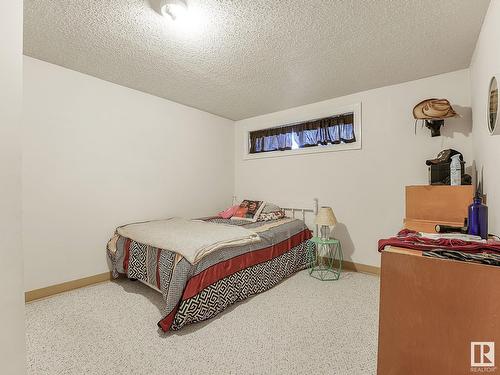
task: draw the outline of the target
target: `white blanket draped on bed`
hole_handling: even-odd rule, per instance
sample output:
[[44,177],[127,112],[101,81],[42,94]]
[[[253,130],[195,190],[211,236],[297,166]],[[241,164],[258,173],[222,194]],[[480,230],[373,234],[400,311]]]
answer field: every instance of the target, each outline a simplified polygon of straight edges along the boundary
[[254,242],[260,241],[259,235],[255,232],[238,226],[212,223],[196,220],[189,220],[181,218],[170,218],[170,219],[131,224],[117,228],[117,234],[135,241],[151,246],[176,252],[188,260],[191,264],[195,264],[208,254],[218,249],[225,247],[243,245]]

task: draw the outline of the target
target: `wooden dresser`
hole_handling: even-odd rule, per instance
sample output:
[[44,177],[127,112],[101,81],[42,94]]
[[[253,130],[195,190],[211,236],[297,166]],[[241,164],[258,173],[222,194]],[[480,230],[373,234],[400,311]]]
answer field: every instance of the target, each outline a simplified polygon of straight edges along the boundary
[[[451,375],[472,374],[481,367],[471,369],[471,342],[496,342],[496,366],[500,367],[500,267],[423,257],[420,252],[396,248],[392,248],[382,252],[379,322],[378,375]],[[499,369],[489,373],[500,374]]]
[[[378,375],[455,375],[481,373],[500,374],[500,369],[489,367],[471,367],[471,342],[496,342],[496,366],[500,367],[500,267],[425,257],[418,251],[394,248],[386,249],[382,252],[379,320]],[[461,226],[474,192],[472,186],[409,186],[406,190],[406,210],[405,227],[420,231],[433,232],[436,223]]]
[[441,224],[455,226],[464,226],[464,219],[468,214],[468,207],[472,202],[474,194],[474,189],[473,185],[457,186],[433,185],[406,186],[406,197],[404,227],[410,229],[425,232],[434,232],[434,228],[436,224]]

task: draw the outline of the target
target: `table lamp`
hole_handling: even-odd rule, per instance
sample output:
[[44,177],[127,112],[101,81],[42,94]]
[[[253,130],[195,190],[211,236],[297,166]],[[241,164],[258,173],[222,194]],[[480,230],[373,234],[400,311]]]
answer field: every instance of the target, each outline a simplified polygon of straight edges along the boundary
[[315,222],[316,225],[320,226],[321,239],[325,240],[329,239],[330,233],[331,228],[336,227],[337,221],[332,208],[330,207],[321,207],[316,217]]

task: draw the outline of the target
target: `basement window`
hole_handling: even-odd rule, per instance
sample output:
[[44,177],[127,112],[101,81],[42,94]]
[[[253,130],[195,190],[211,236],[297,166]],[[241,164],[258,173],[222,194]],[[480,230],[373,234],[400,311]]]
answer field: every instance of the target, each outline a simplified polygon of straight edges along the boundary
[[360,105],[352,106],[352,110],[344,112],[284,125],[255,130],[246,131],[245,150],[245,159],[280,156],[319,152],[324,152],[357,149],[361,148],[361,134]]

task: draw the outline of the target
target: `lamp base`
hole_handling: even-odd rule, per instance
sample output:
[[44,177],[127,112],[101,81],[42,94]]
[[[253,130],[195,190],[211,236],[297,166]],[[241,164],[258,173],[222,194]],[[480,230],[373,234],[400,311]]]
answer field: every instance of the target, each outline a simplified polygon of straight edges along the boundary
[[330,227],[325,225],[322,225],[320,229],[320,235],[322,240],[328,240],[330,237]]

